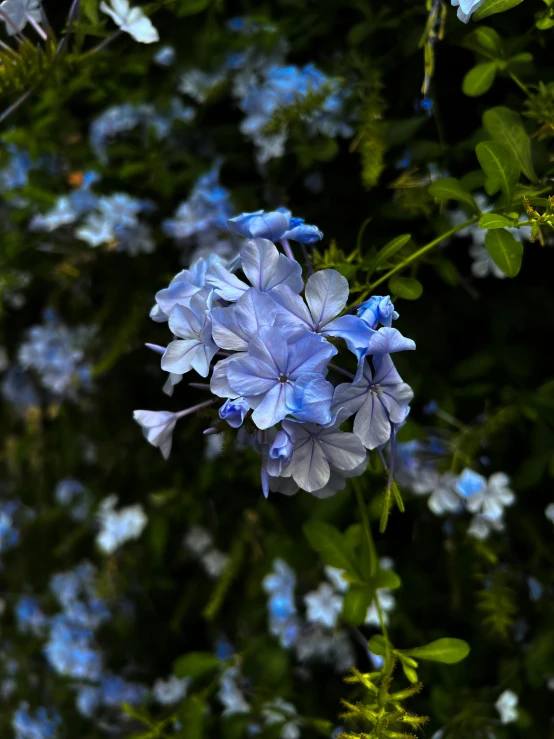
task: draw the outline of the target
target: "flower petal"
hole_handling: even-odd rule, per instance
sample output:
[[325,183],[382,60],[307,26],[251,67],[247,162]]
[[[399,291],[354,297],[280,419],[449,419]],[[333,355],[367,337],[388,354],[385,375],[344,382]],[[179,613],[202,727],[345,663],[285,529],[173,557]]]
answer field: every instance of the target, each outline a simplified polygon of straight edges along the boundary
[[230,272],[220,263],[215,263],[210,267],[206,273],[206,286],[212,288],[219,297],[230,302],[236,302],[250,287]]
[[347,302],[349,293],[348,281],[338,271],[330,269],[316,272],[306,282],[305,295],[316,329],[322,328],[342,311]]

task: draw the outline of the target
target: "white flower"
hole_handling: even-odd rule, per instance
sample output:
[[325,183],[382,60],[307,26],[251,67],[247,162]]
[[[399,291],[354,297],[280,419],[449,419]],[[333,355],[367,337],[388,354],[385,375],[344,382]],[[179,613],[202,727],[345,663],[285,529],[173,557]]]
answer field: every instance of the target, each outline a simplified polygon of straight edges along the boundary
[[152,43],[159,40],[159,35],[156,29],[140,8],[130,8],[128,0],[111,0],[111,7],[105,2],[101,2],[100,9],[105,13],[111,16],[115,23],[119,26],[121,30],[127,32],[137,41],[143,43]]
[[483,491],[472,494],[467,500],[467,507],[470,512],[480,514],[491,521],[500,521],[503,515],[504,507],[510,505],[514,502],[515,498],[514,494],[508,486],[510,481],[509,477],[504,473],[498,472],[489,477],[486,487]]
[[117,503],[117,496],[111,495],[101,503],[98,515],[101,528],[96,540],[98,545],[105,553],[110,554],[117,550],[122,544],[129,540],[138,538],[147,524],[148,519],[141,505],[137,504],[123,508],[119,511],[114,510]]
[[448,512],[453,512],[457,510],[461,507],[460,497],[455,488],[456,476],[448,472],[439,477],[433,490],[428,500],[428,508],[436,515],[443,515]]
[[201,560],[203,566],[209,576],[215,579],[221,575],[227,566],[229,559],[228,555],[225,554],[214,548],[213,550],[204,555]]
[[13,23],[9,23],[5,18],[0,18],[5,23],[7,32],[10,36],[16,33],[15,27],[17,27],[18,31],[22,31],[30,18],[37,22],[41,21],[41,14],[38,0],[5,0],[0,7],[3,12]]
[[554,503],[550,503],[546,508],[545,511],[545,515],[548,519],[554,523]]
[[156,411],[136,410],[133,414],[134,419],[142,427],[143,433],[148,442],[154,446],[159,448],[165,460],[170,456],[172,444],[172,434],[177,421],[177,414],[166,411]]
[[328,627],[333,629],[337,624],[338,618],[342,609],[343,599],[342,595],[337,595],[331,585],[325,583],[321,583],[318,589],[307,594],[304,598],[307,611],[307,617],[308,621]]
[[186,696],[187,690],[190,682],[190,678],[186,678],[180,679],[175,676],[171,676],[166,680],[158,679],[153,687],[153,694],[156,701],[163,705],[169,705],[178,703]]
[[518,712],[517,714],[518,697],[512,690],[505,690],[496,701],[495,706],[500,715],[501,724],[506,724],[514,722],[517,720]]

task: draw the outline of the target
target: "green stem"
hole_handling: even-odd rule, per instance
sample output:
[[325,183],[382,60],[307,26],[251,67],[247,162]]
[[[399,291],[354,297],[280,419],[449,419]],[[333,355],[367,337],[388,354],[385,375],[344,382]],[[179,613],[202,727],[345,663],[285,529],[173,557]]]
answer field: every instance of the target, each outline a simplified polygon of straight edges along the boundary
[[530,98],[530,94],[528,89],[525,85],[525,84],[521,82],[517,76],[511,72],[510,71],[510,76],[517,86]]
[[[352,481],[354,487],[363,525],[365,535],[370,555],[370,578],[376,575],[378,567],[378,561],[377,552],[368,517],[359,480],[354,478]],[[388,631],[385,623],[384,616],[379,600],[377,589],[374,595],[374,599],[381,629],[385,642],[385,670],[391,666],[390,644],[388,636]]]
[[371,283],[368,287],[356,300],[356,304],[362,303],[371,293],[375,288],[399,271],[403,269],[440,243],[451,236],[477,222],[481,215],[472,218],[442,234],[409,256],[402,262],[391,269],[373,283]]

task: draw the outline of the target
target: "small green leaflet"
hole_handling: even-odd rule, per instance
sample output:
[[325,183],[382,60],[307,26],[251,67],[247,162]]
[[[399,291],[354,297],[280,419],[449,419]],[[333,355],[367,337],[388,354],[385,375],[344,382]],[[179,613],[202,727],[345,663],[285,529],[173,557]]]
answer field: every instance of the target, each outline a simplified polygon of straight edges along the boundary
[[485,229],[509,228],[514,227],[514,221],[502,215],[491,213],[486,213],[481,216],[478,225],[479,227]]
[[209,652],[189,652],[176,660],[174,664],[174,673],[179,677],[186,677],[197,678],[221,666],[221,660]]
[[495,79],[497,70],[497,63],[493,61],[479,64],[472,68],[465,76],[463,80],[462,87],[464,94],[471,97],[477,97],[482,95],[488,91],[492,85]]
[[509,277],[514,278],[519,272],[521,267],[523,252],[523,246],[521,242],[515,239],[513,235],[508,231],[504,229],[494,229],[487,232],[485,239],[485,246],[491,257],[497,266]]
[[319,521],[310,521],[304,525],[303,530],[305,535],[313,549],[319,553],[324,563],[327,565],[351,572],[356,573],[357,569],[355,564],[352,559],[352,555],[343,535],[334,527],[327,523]]
[[473,197],[456,178],[443,178],[434,182],[429,185],[428,190],[429,194],[440,200],[453,200],[460,201],[470,206],[475,213],[479,213],[479,209]]
[[443,638],[432,642],[424,646],[400,651],[405,655],[419,659],[439,662],[447,664],[454,664],[464,659],[470,653],[470,647],[466,642],[460,639],[452,638]]
[[342,613],[344,620],[348,623],[355,626],[363,624],[367,615],[368,609],[372,601],[374,592],[368,586],[351,585],[344,597]]
[[414,300],[419,298],[422,294],[423,290],[423,286],[417,279],[398,276],[393,276],[388,283],[389,291],[398,297],[409,300]]
[[403,234],[396,237],[389,242],[378,252],[374,265],[375,267],[384,262],[385,262],[408,243],[411,238],[411,234]]
[[476,154],[480,164],[488,179],[487,193],[492,194],[500,189],[505,196],[507,206],[511,203],[514,191],[519,179],[520,171],[518,163],[510,150],[502,144],[494,141],[477,143],[476,150]]

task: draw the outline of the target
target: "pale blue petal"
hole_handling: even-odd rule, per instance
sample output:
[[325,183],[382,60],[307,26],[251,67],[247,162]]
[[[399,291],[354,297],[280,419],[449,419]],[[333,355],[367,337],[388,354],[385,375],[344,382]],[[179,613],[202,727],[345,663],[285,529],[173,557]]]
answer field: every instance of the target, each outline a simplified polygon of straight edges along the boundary
[[384,444],[390,439],[391,433],[391,427],[387,409],[380,400],[378,395],[372,392],[369,392],[363,405],[357,413],[354,421],[353,430],[356,435],[367,449],[371,450]]
[[275,245],[266,239],[260,238],[255,240],[249,241],[240,253],[242,268],[244,273],[252,285],[262,292],[266,290],[266,287],[277,267],[279,257],[279,253]]
[[248,352],[251,357],[255,358],[268,365],[273,369],[275,380],[277,380],[280,374],[286,374],[290,371],[287,367],[287,362],[289,354],[289,348],[286,340],[281,331],[269,327],[265,327],[259,330],[258,336],[254,337],[249,345]]
[[331,358],[338,353],[337,349],[331,344],[324,339],[313,334],[309,334],[301,338],[291,345],[286,372],[292,381],[299,378],[301,374],[318,372],[326,374],[328,364]]
[[202,329],[202,325],[198,318],[191,309],[181,305],[176,305],[169,316],[169,327],[173,334],[183,339],[192,340],[198,340],[198,335]]
[[321,329],[341,312],[347,303],[349,292],[348,281],[338,271],[330,269],[316,272],[306,281],[305,296],[312,316],[316,331]]
[[321,432],[318,436],[318,440],[322,447],[326,458],[336,469],[343,471],[352,470],[358,467],[366,458],[366,451],[360,440],[355,434],[341,431],[336,428]]
[[227,357],[217,362],[214,368],[210,384],[211,392],[219,397],[226,398],[234,398],[240,394],[233,390],[229,384],[227,377],[227,369],[230,362],[247,355],[244,352],[230,357]]
[[214,345],[209,345],[201,344],[199,348],[191,362],[191,366],[197,373],[203,377],[207,377],[209,375],[210,367],[210,363],[218,348]]
[[416,346],[414,341],[406,338],[395,328],[384,327],[372,333],[367,349],[367,354],[372,355],[389,354],[395,352],[409,350],[414,350]]
[[348,347],[359,359],[367,353],[367,349],[371,336],[371,330],[365,322],[356,316],[350,315],[345,315],[335,319],[326,325],[322,334],[341,338],[345,340]]
[[264,430],[273,426],[283,419],[286,414],[286,395],[285,391],[286,385],[277,382],[265,395],[262,401],[253,412],[252,419],[258,428]]
[[170,343],[163,356],[161,362],[162,369],[169,372],[179,374],[184,374],[188,372],[192,369],[192,363],[196,354],[202,345],[197,339],[189,340],[182,340],[178,339]]
[[281,285],[273,290],[271,294],[273,299],[281,308],[277,316],[275,326],[282,327],[288,337],[306,332],[313,332],[314,328],[312,319],[307,307],[303,299],[286,285]]
[[215,263],[209,268],[206,274],[206,285],[214,290],[219,297],[230,302],[236,302],[249,287],[248,285],[240,280],[219,263]]
[[331,383],[325,380],[320,374],[309,374],[303,375],[295,383],[291,402],[287,410],[298,422],[313,422],[322,425],[330,424],[332,419],[331,410],[331,403],[334,389]]
[[261,395],[270,391],[276,384],[280,384],[272,367],[248,354],[229,363],[227,370],[227,376],[228,382],[231,387],[237,394],[244,397]]
[[180,280],[169,285],[169,287],[157,292],[155,297],[157,304],[164,313],[168,316],[176,304],[188,306],[191,298],[200,288],[184,280]]

